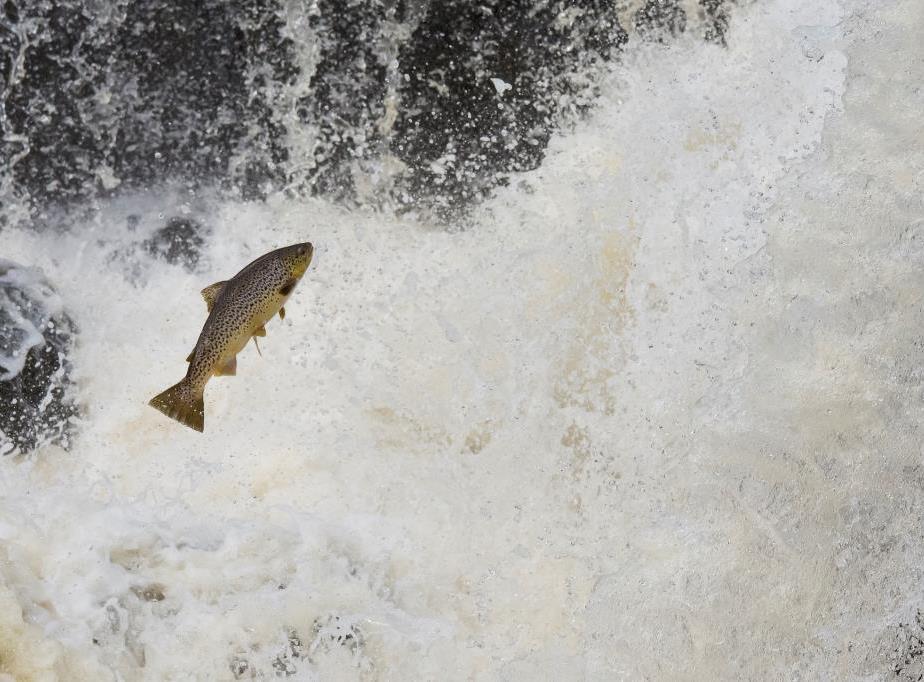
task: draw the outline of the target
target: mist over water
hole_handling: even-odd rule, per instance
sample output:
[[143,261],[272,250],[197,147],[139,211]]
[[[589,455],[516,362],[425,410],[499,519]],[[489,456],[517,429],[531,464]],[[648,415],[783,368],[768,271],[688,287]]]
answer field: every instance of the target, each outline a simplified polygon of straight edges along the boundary
[[[446,116],[468,121],[454,73],[419,32],[439,21],[426,5],[356,6],[355,22],[295,2],[269,19],[240,10],[244,102],[202,93],[210,117],[241,129],[200,148],[194,109],[174,111],[175,133],[161,126],[169,104],[119,82],[110,113],[153,104],[149,148],[120,148],[138,119],[115,112],[81,163],[19,159],[5,176],[1,258],[42,269],[76,326],[69,375],[79,409],[69,436],[0,462],[0,672],[16,680],[377,679],[916,679],[920,672],[921,541],[921,297],[923,8],[914,2],[767,0],[731,8],[689,2],[623,6],[591,41],[593,8],[551,17],[568,30],[522,56],[509,28],[488,32],[470,16],[445,43],[488,61],[481,80],[508,84],[475,93],[501,112],[470,119],[486,129],[483,160],[472,127],[448,125]],[[237,377],[216,377],[207,386],[205,434],[182,428],[145,404],[180,377],[206,314],[198,291],[274,247],[306,240],[315,244],[314,262],[260,347],[240,352]],[[134,5],[107,6],[74,54],[126,22]],[[413,62],[442,70],[428,106],[421,81],[394,84],[414,51]],[[91,54],[90,82],[127,71],[124,64],[101,70]],[[282,52],[266,53],[265,31],[290,37]],[[179,84],[194,91],[213,78],[206,67]],[[517,74],[496,74],[494,64],[510,64],[514,52],[525,60]],[[321,38],[353,27],[336,51]],[[504,150],[504,134],[536,151]],[[159,152],[170,172],[150,170]],[[35,23],[29,35],[59,35]],[[360,60],[372,75],[354,79]]]

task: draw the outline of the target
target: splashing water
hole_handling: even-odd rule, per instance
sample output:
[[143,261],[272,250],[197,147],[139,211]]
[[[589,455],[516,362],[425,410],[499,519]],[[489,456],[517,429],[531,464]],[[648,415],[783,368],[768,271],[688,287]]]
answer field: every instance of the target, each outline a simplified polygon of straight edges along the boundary
[[[52,273],[63,301],[82,331],[73,359],[84,417],[70,452],[48,445],[26,459],[0,462],[0,669],[18,679],[603,679],[856,679],[890,673],[891,626],[913,616],[924,549],[915,537],[923,505],[919,457],[920,375],[921,208],[921,7],[908,0],[880,10],[864,2],[766,0],[732,16],[728,49],[689,40],[635,47],[601,84],[601,97],[588,119],[552,139],[543,165],[518,175],[473,214],[473,229],[452,233],[421,222],[280,194],[252,203],[209,192],[124,194],[62,234],[11,227],[0,233],[0,253]],[[290,302],[286,319],[269,323],[261,359],[251,347],[241,352],[237,377],[213,379],[206,392],[207,432],[193,434],[146,406],[147,399],[180,376],[206,313],[197,291],[273,247],[309,239],[316,259]],[[171,204],[212,229],[195,268],[165,264],[132,247],[154,230],[158,208]]]

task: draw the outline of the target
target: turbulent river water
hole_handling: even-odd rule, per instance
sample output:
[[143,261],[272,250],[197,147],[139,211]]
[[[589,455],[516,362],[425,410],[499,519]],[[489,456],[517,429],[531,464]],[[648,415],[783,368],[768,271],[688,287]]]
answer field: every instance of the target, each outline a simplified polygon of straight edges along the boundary
[[[80,329],[71,356],[78,413],[67,448],[53,442],[0,462],[0,680],[313,680],[916,679],[924,670],[920,608],[924,607],[924,471],[921,447],[924,267],[924,6],[917,0],[764,0],[732,9],[724,43],[683,34],[658,42],[631,31],[619,58],[596,68],[593,102],[550,136],[532,170],[509,166],[505,179],[447,228],[444,212],[406,211],[407,201],[360,202],[364,180],[342,194],[270,191],[260,198],[203,186],[132,187],[96,198],[55,227],[53,208],[5,202],[0,257],[41,269]],[[186,430],[146,405],[148,398],[179,379],[206,313],[198,291],[274,247],[307,239],[315,245],[315,260],[287,306],[287,318],[269,323],[260,356],[251,345],[239,355],[237,376],[213,378],[206,393],[206,433]],[[167,263],[136,245],[174,215],[206,227],[196,267]],[[430,178],[445,174],[445,153]]]

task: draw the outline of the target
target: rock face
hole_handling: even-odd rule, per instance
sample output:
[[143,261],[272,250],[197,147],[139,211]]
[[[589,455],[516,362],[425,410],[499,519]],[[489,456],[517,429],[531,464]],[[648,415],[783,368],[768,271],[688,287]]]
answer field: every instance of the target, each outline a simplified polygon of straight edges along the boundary
[[126,229],[133,239],[128,243],[122,243],[110,252],[108,261],[120,270],[128,281],[135,286],[143,286],[156,262],[182,267],[189,272],[196,272],[203,264],[203,248],[207,238],[212,232],[211,227],[187,216],[171,216],[155,227],[145,220],[143,216],[133,213],[126,217]]
[[68,394],[71,367],[68,356],[77,328],[63,309],[60,298],[37,269],[23,267],[0,258],[0,455],[26,452],[45,442],[53,442],[68,447],[71,418],[77,413],[76,406]]
[[12,0],[0,6],[0,19],[10,30],[0,30],[0,74],[13,85],[6,100],[7,134],[0,143],[0,174],[8,172],[17,194],[39,205],[55,202],[72,202],[171,179],[196,184],[198,179],[230,183],[246,195],[258,192],[265,182],[280,182],[278,164],[285,159],[284,140],[268,106],[267,83],[286,84],[295,74],[289,41],[280,36],[282,24],[274,11],[253,0],[205,0],[200,3],[127,3],[111,0],[88,4],[83,0]]
[[181,265],[192,272],[199,263],[201,250],[203,246],[205,229],[196,221],[180,217],[175,217],[168,220],[165,226],[159,229],[148,239],[142,243],[142,247],[151,255],[161,259],[170,264]]
[[686,32],[723,44],[730,0],[649,0],[628,13],[635,4],[595,0],[417,0],[370,0],[291,3],[280,0],[203,0],[197,3],[127,3],[116,0],[11,0],[0,7],[0,73],[8,83],[6,135],[0,136],[0,201],[5,190],[37,216],[47,204],[72,203],[163,183],[216,186],[248,199],[283,190],[303,195],[317,194],[352,205],[388,206],[407,211],[421,209],[450,221],[516,172],[537,167],[553,132],[593,105],[601,65],[617,57],[630,29],[647,39],[666,41]]
[[402,110],[396,121],[392,149],[409,166],[401,185],[405,190],[400,196],[406,206],[429,205],[443,218],[452,219],[459,209],[486,195],[511,172],[528,170],[539,166],[554,128],[586,110],[593,100],[597,65],[613,58],[627,38],[613,3],[596,0],[536,2],[525,0],[473,3],[463,0],[432,2],[398,55],[405,72],[399,91]]

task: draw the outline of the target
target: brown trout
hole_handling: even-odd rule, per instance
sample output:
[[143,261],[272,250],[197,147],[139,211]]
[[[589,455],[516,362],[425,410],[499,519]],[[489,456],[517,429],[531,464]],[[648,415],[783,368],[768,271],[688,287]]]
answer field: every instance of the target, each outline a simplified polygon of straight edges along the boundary
[[149,404],[170,417],[200,432],[204,431],[204,391],[206,384],[212,376],[232,376],[236,374],[236,356],[252,338],[266,335],[265,324],[278,313],[281,319],[285,317],[284,305],[311,262],[313,251],[313,245],[306,242],[278,249],[256,259],[229,280],[217,282],[202,290],[209,314],[194,349],[187,358],[189,365],[185,378],[150,400]]

